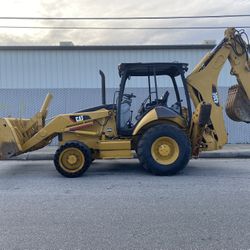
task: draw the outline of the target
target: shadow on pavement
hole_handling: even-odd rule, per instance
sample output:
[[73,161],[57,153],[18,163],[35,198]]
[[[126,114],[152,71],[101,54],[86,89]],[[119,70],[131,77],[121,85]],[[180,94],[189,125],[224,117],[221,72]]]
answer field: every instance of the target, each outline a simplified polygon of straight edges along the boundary
[[[244,159],[232,161],[233,160],[212,160],[205,159],[201,160],[191,160],[186,168],[175,176],[179,178],[185,177],[196,176],[204,177],[223,176],[233,177],[238,176],[250,177],[250,167],[247,167],[246,163]],[[59,174],[56,170],[52,161],[5,161],[3,165],[0,165],[0,179],[3,178],[15,176],[28,176],[39,177],[66,178]],[[151,174],[145,171],[141,165],[139,164],[138,160],[132,159],[134,160],[106,160],[108,161],[100,160],[96,160],[90,167],[84,176],[89,177],[102,176],[106,175],[115,176],[115,175],[120,176],[124,175],[135,176],[150,176]],[[163,176],[158,178],[164,178]]]

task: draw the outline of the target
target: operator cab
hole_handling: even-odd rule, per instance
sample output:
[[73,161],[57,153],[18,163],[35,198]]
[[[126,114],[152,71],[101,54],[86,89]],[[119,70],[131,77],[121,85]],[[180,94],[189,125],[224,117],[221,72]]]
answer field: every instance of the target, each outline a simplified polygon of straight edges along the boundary
[[[186,119],[190,119],[191,110],[189,98],[186,85],[186,80],[184,74],[187,70],[188,64],[182,63],[121,63],[118,68],[121,79],[119,95],[117,99],[117,124],[118,134],[124,136],[130,136],[137,124],[145,115],[148,112],[154,108],[160,106],[164,107],[174,114],[185,118]],[[183,100],[185,101],[187,108],[182,105]]]

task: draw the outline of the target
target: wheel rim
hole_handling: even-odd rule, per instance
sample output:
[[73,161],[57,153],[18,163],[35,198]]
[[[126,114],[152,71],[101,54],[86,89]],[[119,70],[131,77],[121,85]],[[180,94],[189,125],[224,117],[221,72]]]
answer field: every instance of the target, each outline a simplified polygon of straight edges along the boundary
[[160,137],[154,141],[151,147],[151,154],[155,161],[160,164],[167,165],[171,164],[176,161],[179,155],[179,147],[176,141],[173,139],[169,137]]
[[85,158],[83,153],[80,149],[76,148],[68,148],[63,151],[62,151],[60,155],[59,160],[60,165],[65,171],[73,173],[79,171],[83,167],[85,162]]

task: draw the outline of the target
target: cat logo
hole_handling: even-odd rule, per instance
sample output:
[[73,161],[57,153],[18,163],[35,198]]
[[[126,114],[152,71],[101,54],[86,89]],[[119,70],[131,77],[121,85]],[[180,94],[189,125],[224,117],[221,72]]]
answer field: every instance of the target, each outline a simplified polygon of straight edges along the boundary
[[220,105],[219,102],[219,98],[217,90],[215,86],[213,84],[212,89],[212,98],[215,104],[218,106]]
[[76,116],[70,116],[70,118],[73,122],[77,122],[84,121],[92,118],[88,117],[90,116],[84,115],[80,115]]
[[108,128],[107,127],[106,132],[112,132],[112,128]]
[[76,122],[79,122],[84,120],[84,116],[76,116],[75,118]]
[[219,99],[217,91],[216,93],[212,93],[212,97],[215,104],[219,104]]

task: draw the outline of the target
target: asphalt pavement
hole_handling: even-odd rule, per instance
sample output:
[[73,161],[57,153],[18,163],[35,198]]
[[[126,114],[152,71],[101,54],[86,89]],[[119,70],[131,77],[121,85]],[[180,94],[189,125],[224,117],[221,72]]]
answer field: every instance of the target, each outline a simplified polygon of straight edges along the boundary
[[83,177],[74,179],[66,178],[57,173],[51,161],[0,161],[0,249],[60,249],[64,250],[87,249],[186,249],[250,249],[250,159],[205,159],[191,160],[186,169],[176,176],[168,177],[153,176],[145,172],[139,165],[137,159],[131,160],[95,161]]

